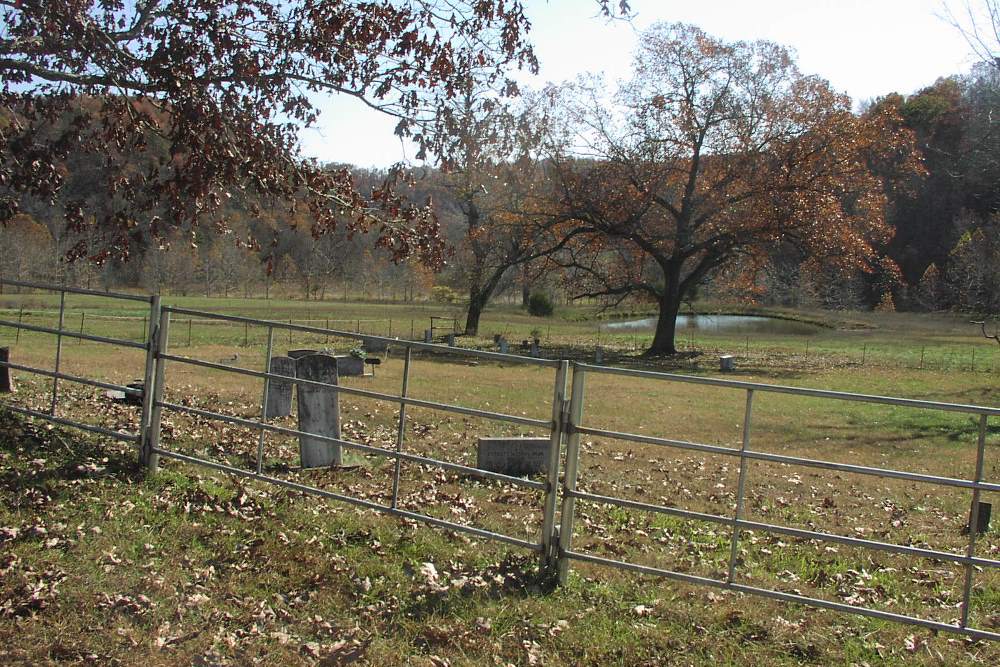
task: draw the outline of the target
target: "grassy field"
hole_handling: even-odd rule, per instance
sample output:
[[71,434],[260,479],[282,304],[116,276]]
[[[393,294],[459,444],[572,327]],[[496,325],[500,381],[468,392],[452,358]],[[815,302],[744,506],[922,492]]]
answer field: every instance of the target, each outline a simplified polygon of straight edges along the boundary
[[[447,665],[510,664],[998,664],[1000,646],[910,627],[664,581],[575,562],[568,587],[551,588],[530,553],[167,460],[157,477],[144,476],[130,447],[0,415],[0,663],[309,664]],[[702,352],[674,361],[641,359],[642,335],[599,333],[610,363],[715,375],[716,351],[737,354],[737,379],[996,406],[1000,355],[962,317],[803,313],[825,325],[809,336],[763,336],[701,331],[683,339]],[[751,520],[963,553],[970,493],[910,482],[757,462],[748,469],[746,513]],[[976,422],[969,416],[760,393],[754,404],[753,448],[785,454],[969,478],[975,461]],[[740,537],[738,579],[749,584],[951,622],[959,616],[964,569],[953,564],[746,531]],[[586,491],[716,514],[733,513],[739,460],[600,438],[584,439],[579,486]],[[745,394],[736,390],[594,375],[586,383],[585,425],[732,447],[740,442]],[[581,501],[573,547],[585,552],[716,578],[724,575],[731,542],[728,528]],[[454,356],[417,355],[408,389],[413,396],[548,420],[554,375],[551,369],[484,362],[474,366]],[[540,493],[411,464],[402,465],[401,507],[533,540],[539,536]],[[282,320],[342,321],[366,332],[407,336],[428,326],[429,317],[454,314],[442,306],[177,299],[174,305]],[[345,470],[298,471],[296,442],[268,434],[264,464],[267,474],[382,503],[389,499],[393,460],[353,453]],[[594,313],[574,308],[545,321],[502,307],[486,314],[479,339],[460,338],[460,345],[489,347],[495,332],[517,341],[540,328],[545,356],[590,359],[598,334]],[[480,435],[532,434],[531,429],[423,409],[408,409],[406,451],[471,465]],[[175,364],[168,366],[167,400],[251,419],[259,413],[260,383],[243,376]],[[199,322],[173,321],[170,341],[178,354],[255,369],[263,368],[265,330]],[[257,432],[178,413],[165,413],[164,446],[233,465],[254,465]],[[70,373],[120,382],[141,377],[142,353],[65,340],[61,367]],[[142,303],[130,308],[84,296],[68,300],[67,326],[99,334],[142,339]],[[382,447],[394,447],[398,405],[342,395],[345,438]],[[99,390],[60,383],[60,414],[114,428],[135,429],[137,410],[105,401]],[[976,572],[971,624],[1000,632],[1000,575]],[[19,363],[52,367],[52,337],[0,329],[0,341]],[[39,295],[0,296],[0,317],[51,326],[55,302]],[[349,380],[352,386],[398,394],[403,364],[396,352],[370,377]],[[47,409],[51,382],[19,373],[17,403]],[[1000,482],[1000,424],[990,421],[985,478]],[[351,340],[295,333],[278,347],[353,347]],[[995,528],[978,541],[977,554],[1000,559],[1000,531]]]

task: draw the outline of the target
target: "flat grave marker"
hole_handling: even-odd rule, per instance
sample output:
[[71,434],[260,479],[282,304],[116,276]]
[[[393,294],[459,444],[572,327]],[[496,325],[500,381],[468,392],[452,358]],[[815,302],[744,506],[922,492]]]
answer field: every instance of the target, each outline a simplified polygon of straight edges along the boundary
[[521,476],[547,472],[551,442],[550,438],[544,437],[480,437],[478,441],[477,456],[477,468],[493,472],[514,476]]

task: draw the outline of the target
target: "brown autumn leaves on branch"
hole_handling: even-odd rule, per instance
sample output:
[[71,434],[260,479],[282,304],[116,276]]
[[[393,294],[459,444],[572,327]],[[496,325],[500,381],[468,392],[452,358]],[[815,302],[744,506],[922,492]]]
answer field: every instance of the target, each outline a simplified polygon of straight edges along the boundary
[[[85,237],[69,255],[101,261],[113,256],[127,257],[133,243],[156,243],[170,226],[190,231],[202,225],[224,231],[229,206],[306,208],[316,235],[342,223],[357,231],[377,231],[377,242],[399,258],[414,256],[431,265],[440,264],[443,248],[436,221],[428,206],[415,206],[397,194],[391,182],[368,193],[357,192],[347,170],[327,170],[299,156],[297,130],[316,121],[315,94],[350,96],[399,119],[397,134],[414,138],[423,153],[443,148],[435,112],[474,66],[502,89],[508,67],[537,67],[526,37],[529,24],[519,3],[419,0],[360,2],[247,0],[141,0],[132,4],[118,0],[0,1],[0,147],[0,222],[10,221],[26,199],[61,209],[70,230]],[[68,191],[65,160],[73,153],[86,153],[101,164],[100,174],[85,191]]]

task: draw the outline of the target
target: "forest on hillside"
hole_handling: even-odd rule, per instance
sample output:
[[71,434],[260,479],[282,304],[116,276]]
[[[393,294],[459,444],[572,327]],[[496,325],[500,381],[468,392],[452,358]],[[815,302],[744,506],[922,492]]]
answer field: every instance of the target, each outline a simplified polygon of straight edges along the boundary
[[[655,304],[662,316],[653,348],[673,352],[673,320],[681,303],[701,298],[816,307],[1000,313],[1000,67],[988,48],[971,72],[940,79],[917,91],[898,91],[858,104],[797,67],[793,53],[773,42],[725,42],[686,24],[656,23],[642,35],[631,79],[613,84],[594,76],[518,93],[505,70],[537,67],[525,36],[530,25],[519,11],[486,3],[468,5],[454,29],[482,37],[462,57],[432,36],[435,3],[386,4],[374,18],[351,3],[339,6],[338,30],[370,27],[372,43],[404,64],[392,67],[358,43],[348,58],[328,21],[297,5],[257,1],[249,8],[214,0],[202,14],[177,10],[185,4],[153,2],[118,9],[80,0],[82,15],[52,7],[7,7],[6,45],[21,55],[6,59],[0,124],[4,145],[0,192],[0,277],[175,294],[450,300],[468,305],[467,333],[476,333],[479,313],[497,297],[542,291],[560,298]],[[315,110],[296,85],[304,81],[317,89],[352,94],[399,119],[398,133],[416,139],[430,166],[380,170],[303,161],[296,153],[295,123],[278,123],[278,111],[308,125]],[[273,43],[251,38],[261,20],[274,24]],[[64,42],[31,47],[54,25]],[[597,2],[607,17],[627,10],[627,3]],[[414,25],[411,32],[386,28],[385,17]],[[248,39],[220,39],[221,26]]]

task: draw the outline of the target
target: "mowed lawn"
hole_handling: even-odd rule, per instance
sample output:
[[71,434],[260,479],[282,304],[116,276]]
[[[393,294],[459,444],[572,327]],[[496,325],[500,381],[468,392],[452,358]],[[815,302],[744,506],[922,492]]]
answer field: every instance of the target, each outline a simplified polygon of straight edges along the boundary
[[[132,447],[9,415],[0,416],[0,662],[33,664],[65,661],[131,664],[623,664],[997,664],[998,645],[901,625],[655,579],[600,566],[573,562],[569,585],[553,589],[529,552],[165,459],[159,475],[144,476]],[[539,329],[544,355],[589,360],[599,340],[613,364],[717,377],[717,352],[738,354],[732,379],[997,406],[1000,355],[961,318],[887,314],[832,317],[811,337],[699,333],[687,340],[703,354],[669,362],[641,360],[642,334],[608,336],[582,307],[544,321],[501,307],[487,314],[478,339],[459,338],[459,345],[491,347],[493,332],[517,342]],[[756,521],[964,554],[970,493],[961,489],[755,461],[747,467],[745,516]],[[750,447],[781,454],[963,478],[973,475],[978,424],[973,416],[756,392]],[[965,570],[953,564],[745,530],[738,541],[738,582],[947,622],[959,617]],[[580,487],[588,492],[729,516],[736,506],[738,458],[586,436],[581,443]],[[745,391],[593,374],[585,382],[585,426],[732,447],[741,442]],[[712,578],[725,578],[731,544],[729,527],[582,501],[577,504],[574,550]],[[551,417],[553,369],[470,360],[457,355],[417,354],[411,363],[410,396],[546,420]],[[400,507],[534,541],[540,535],[541,493],[406,462],[401,470]],[[271,303],[169,299],[182,306],[288,321],[338,319],[377,334],[376,320],[402,338],[429,326],[429,316],[455,314],[448,307],[427,305]],[[268,434],[262,464],[268,474],[383,504],[390,499],[394,461],[353,451],[346,469],[301,472],[294,438]],[[543,435],[545,431],[421,408],[409,408],[405,445],[407,452],[473,466],[479,435]],[[172,363],[167,368],[167,400],[245,418],[259,416],[261,383],[253,378]],[[176,354],[255,369],[263,369],[266,330],[176,318],[169,337]],[[163,446],[240,467],[253,467],[259,442],[255,431],[166,410]],[[123,383],[142,376],[142,352],[65,339],[60,367],[72,374]],[[71,330],[142,339],[142,308],[74,296],[65,320]],[[371,446],[395,448],[398,404],[342,395],[345,437]],[[60,414],[111,428],[135,429],[137,410],[105,401],[102,391],[60,382]],[[976,570],[970,624],[1000,632],[1000,576]],[[0,346],[11,345],[15,362],[51,368],[55,351],[51,336],[0,329]],[[4,295],[0,317],[52,326],[51,298]],[[395,349],[372,377],[344,380],[348,385],[398,395],[404,363]],[[349,349],[353,341],[320,335],[276,333],[276,351],[305,347]],[[52,382],[18,373],[19,391],[11,400],[40,409],[48,408]],[[989,421],[985,478],[1000,481],[1000,423]],[[1000,560],[997,527],[977,540],[977,555]]]

